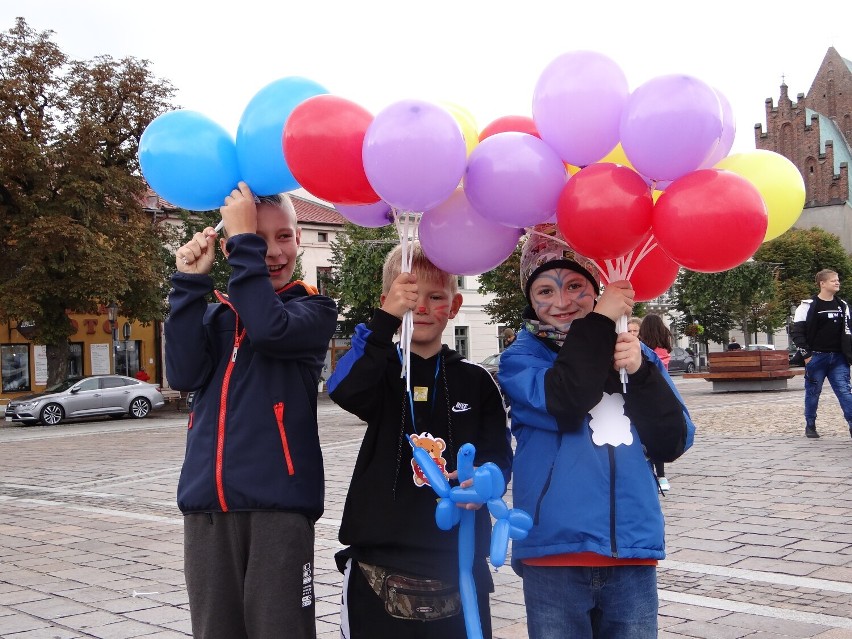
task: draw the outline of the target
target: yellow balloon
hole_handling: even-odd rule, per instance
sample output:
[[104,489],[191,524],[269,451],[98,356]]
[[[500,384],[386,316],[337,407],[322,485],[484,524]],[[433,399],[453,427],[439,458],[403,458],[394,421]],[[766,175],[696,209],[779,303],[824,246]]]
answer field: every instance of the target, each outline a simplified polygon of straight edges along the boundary
[[620,142],[603,158],[597,162],[602,163],[614,163],[622,165],[632,169],[635,171],[635,169],[628,159]]
[[465,140],[467,157],[479,143],[479,134],[474,117],[467,109],[453,103],[447,102],[442,102],[441,106],[451,114],[459,126]]
[[723,169],[736,173],[750,182],[761,194],[767,208],[768,218],[768,226],[764,242],[777,238],[791,227],[800,216],[805,202],[806,192],[803,178],[797,167],[787,158],[777,153],[766,150],[756,150],[732,155],[719,161],[714,168]]
[[565,166],[569,174],[569,175],[573,176],[581,170],[581,167],[576,166],[565,162]]
[[664,191],[655,189],[653,189],[652,192],[652,199],[655,204]]

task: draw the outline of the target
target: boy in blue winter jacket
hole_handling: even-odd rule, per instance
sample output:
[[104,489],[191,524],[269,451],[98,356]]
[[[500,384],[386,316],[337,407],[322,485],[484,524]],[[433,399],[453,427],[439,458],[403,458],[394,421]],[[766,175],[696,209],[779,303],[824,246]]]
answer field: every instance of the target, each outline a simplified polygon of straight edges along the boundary
[[[529,304],[524,314],[524,327],[513,344],[502,353],[498,379],[512,406],[512,429],[517,441],[513,486],[514,506],[529,512],[535,521],[528,537],[513,544],[513,567],[522,575],[530,639],[572,638],[577,639],[651,639],[657,636],[656,562],[665,556],[663,517],[651,461],[673,462],[691,443],[694,426],[658,357],[629,332],[615,334],[615,321],[632,311],[634,292],[627,281],[611,282],[598,300],[599,274],[595,264],[571,251],[552,224],[536,229],[521,249],[521,285]],[[623,367],[629,375],[625,393],[618,374]]]
[[178,486],[178,504],[184,515],[185,574],[195,639],[270,639],[281,636],[315,638],[313,579],[314,524],[323,511],[324,476],[316,420],[317,385],[327,348],[338,316],[334,302],[300,281],[291,282],[300,239],[295,212],[287,196],[255,197],[243,182],[220,207],[225,230],[219,244],[232,269],[227,295],[217,292],[218,304],[204,301],[214,286],[210,276],[217,238],[215,230],[207,227],[176,251],[176,267],[169,299],[171,311],[165,325],[167,375],[173,389],[196,392],[189,420],[185,458]]

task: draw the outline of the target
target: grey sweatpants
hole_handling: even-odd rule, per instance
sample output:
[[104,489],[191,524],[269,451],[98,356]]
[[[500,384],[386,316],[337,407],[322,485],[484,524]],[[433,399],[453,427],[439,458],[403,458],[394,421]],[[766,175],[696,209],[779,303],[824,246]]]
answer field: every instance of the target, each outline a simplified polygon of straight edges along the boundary
[[314,559],[314,530],[312,522],[302,514],[281,512],[190,513],[184,517],[184,569],[189,598],[193,635],[195,639],[316,639],[313,581]]

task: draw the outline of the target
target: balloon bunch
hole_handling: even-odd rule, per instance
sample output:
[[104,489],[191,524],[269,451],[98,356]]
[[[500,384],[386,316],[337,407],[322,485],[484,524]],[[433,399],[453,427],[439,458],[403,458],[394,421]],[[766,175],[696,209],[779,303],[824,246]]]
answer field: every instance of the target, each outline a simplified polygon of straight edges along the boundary
[[805,202],[804,183],[795,166],[783,156],[765,150],[729,155],[736,130],[732,107],[721,92],[689,75],[658,75],[630,92],[626,76],[613,60],[594,51],[572,51],[556,57],[540,74],[532,98],[532,117],[509,115],[496,119],[478,134],[472,115],[457,105],[403,99],[374,115],[354,102],[332,95],[313,81],[293,77],[280,79],[263,88],[245,108],[234,143],[223,129],[197,112],[175,110],[151,122],[140,140],[140,164],[151,187],[170,202],[193,211],[216,208],[241,178],[259,195],[302,188],[331,203],[350,221],[368,227],[392,223],[403,214],[416,213],[423,250],[438,268],[460,275],[475,275],[496,267],[511,254],[526,228],[554,220],[573,249],[599,263],[608,282],[625,277],[633,283],[638,302],[656,297],[671,285],[679,267],[705,272],[725,271],[747,260],[763,241],[774,239],[795,223]]
[[475,541],[475,511],[459,509],[456,504],[465,503],[486,504],[491,515],[496,521],[492,534],[489,560],[496,569],[505,564],[509,539],[518,540],[525,538],[532,526],[532,519],[525,511],[508,507],[502,498],[506,490],[506,484],[501,470],[491,461],[474,470],[475,447],[468,442],[458,450],[457,461],[458,480],[462,483],[473,479],[472,486],[464,488],[457,486],[452,488],[428,451],[411,443],[413,451],[413,456],[439,498],[436,514],[436,523],[441,530],[449,530],[459,523],[459,585],[468,639],[481,639],[482,635],[476,589],[472,571]]

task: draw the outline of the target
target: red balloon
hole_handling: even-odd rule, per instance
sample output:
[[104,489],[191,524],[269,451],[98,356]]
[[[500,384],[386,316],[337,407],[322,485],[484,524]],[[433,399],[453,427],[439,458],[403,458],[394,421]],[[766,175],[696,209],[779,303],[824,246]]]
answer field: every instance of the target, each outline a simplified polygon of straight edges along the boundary
[[283,151],[288,168],[301,186],[320,199],[346,205],[372,204],[380,199],[367,180],[362,159],[362,148],[367,129],[374,118],[369,112],[355,103],[333,95],[319,95],[305,100],[295,107],[286,121],[283,132]]
[[768,223],[766,206],[759,192],[748,180],[734,173],[719,169],[705,169],[692,172],[674,181],[658,199],[653,212],[653,232],[663,250],[677,263],[693,271],[713,273],[728,270],[748,260],[761,244],[765,236]]
[[480,142],[489,137],[498,133],[507,132],[517,132],[526,133],[540,138],[538,131],[532,118],[524,116],[518,116],[510,115],[498,118],[486,126],[480,133],[479,138]]
[[[657,298],[668,290],[677,278],[679,265],[670,258],[666,254],[658,244],[652,249],[637,263],[630,276],[629,280],[635,292],[635,301],[640,302],[648,301]],[[640,243],[639,248],[645,245],[644,241]]]
[[639,174],[627,167],[610,163],[597,163],[585,167],[569,179],[560,196],[557,206],[557,223],[566,241],[581,254],[596,260],[613,259],[624,255],[634,249],[648,232],[651,225],[653,206],[651,191]]

